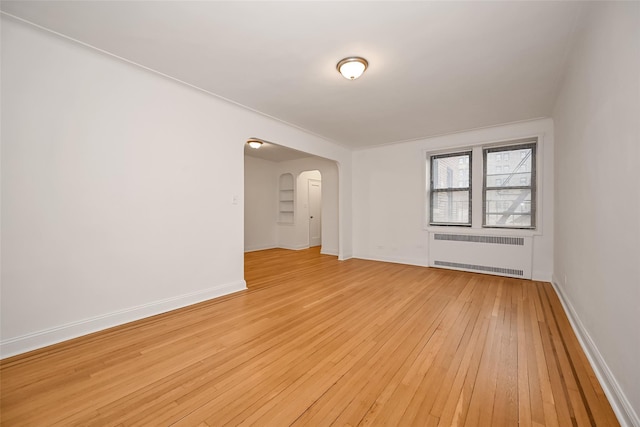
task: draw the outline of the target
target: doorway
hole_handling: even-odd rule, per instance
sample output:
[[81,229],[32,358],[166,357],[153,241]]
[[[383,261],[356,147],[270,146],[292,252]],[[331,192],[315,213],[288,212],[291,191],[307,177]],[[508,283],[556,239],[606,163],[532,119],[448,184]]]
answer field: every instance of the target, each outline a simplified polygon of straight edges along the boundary
[[[338,205],[339,169],[335,161],[296,152],[278,145],[265,142],[258,151],[245,145],[244,240],[244,252],[258,251],[276,248],[295,250],[320,247],[320,254],[339,256],[339,217]],[[283,158],[268,157],[269,152],[264,148],[273,149]],[[294,159],[294,154],[304,157]]]
[[307,183],[308,185],[308,196],[309,218],[309,246],[313,247],[322,245],[321,232],[321,226],[322,222],[321,213],[322,209],[321,208],[322,198],[321,181],[316,179],[308,179]]
[[316,170],[307,170],[300,173],[297,178],[297,195],[299,210],[299,214],[297,217],[297,235],[302,248],[314,247],[323,245],[322,232],[322,185],[323,177],[320,171]]

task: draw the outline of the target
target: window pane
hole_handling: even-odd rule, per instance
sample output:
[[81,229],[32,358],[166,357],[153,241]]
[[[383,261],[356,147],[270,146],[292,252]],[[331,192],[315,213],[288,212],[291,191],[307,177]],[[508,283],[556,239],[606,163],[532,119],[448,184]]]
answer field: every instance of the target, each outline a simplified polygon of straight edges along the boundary
[[470,224],[470,219],[469,211],[470,205],[470,198],[469,191],[447,191],[445,192],[438,192],[432,193],[432,223],[459,224]]
[[524,186],[531,186],[531,172],[521,172],[523,173],[515,172],[510,173],[505,172],[501,173],[487,174],[486,179],[486,187],[501,187]]
[[531,185],[531,179],[533,159],[533,148],[529,147],[516,149],[509,150],[508,147],[498,152],[487,152],[486,157],[486,171],[488,171],[486,178],[486,187],[505,187]]
[[531,227],[532,210],[531,189],[505,189],[503,190],[487,190],[485,201],[485,225],[490,226],[525,227]]
[[432,157],[432,171],[431,171],[433,186],[434,189],[460,188],[467,188],[469,180],[469,154],[463,154],[447,157]]

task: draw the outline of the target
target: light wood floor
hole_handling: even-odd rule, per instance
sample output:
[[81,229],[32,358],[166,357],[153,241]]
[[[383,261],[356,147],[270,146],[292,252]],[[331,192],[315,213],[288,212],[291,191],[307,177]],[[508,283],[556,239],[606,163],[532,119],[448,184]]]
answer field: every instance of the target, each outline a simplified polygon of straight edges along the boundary
[[551,285],[544,283],[360,260],[339,261],[314,249],[303,251],[270,250],[246,254],[246,274],[249,290],[2,361],[1,366],[1,425],[166,426],[256,425],[261,426],[387,425],[392,426],[608,426],[619,425],[569,325]]

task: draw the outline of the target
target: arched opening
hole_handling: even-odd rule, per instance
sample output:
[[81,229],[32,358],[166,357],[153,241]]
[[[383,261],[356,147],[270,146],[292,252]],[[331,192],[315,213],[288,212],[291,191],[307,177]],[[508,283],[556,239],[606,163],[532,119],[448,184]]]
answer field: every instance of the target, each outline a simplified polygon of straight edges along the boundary
[[244,232],[245,252],[279,248],[294,250],[306,249],[315,246],[320,246],[320,253],[335,256],[339,255],[338,168],[337,162],[295,150],[265,142],[258,150],[245,146],[245,167]]

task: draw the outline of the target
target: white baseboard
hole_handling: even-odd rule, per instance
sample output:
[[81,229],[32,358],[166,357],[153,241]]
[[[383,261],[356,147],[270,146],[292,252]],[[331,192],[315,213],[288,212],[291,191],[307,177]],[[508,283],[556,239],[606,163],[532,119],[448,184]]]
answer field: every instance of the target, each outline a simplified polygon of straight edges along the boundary
[[571,302],[558,284],[557,277],[553,276],[551,282],[558,296],[581,346],[587,357],[607,397],[618,420],[622,427],[640,427],[640,418],[625,395],[615,377],[609,368],[605,360],[574,309]]
[[263,250],[274,249],[278,247],[277,245],[256,245],[258,246],[253,246],[245,247],[244,251],[245,253],[250,252],[259,251]]
[[550,272],[533,270],[532,273],[532,280],[539,281],[548,282],[552,282],[552,275]]
[[374,257],[359,255],[353,255],[353,258],[368,260],[373,261],[385,262],[410,265],[424,267],[428,267],[428,263],[427,260],[416,259],[412,259],[397,257]]
[[[263,246],[255,246],[245,247],[244,253],[266,250],[278,248],[286,249],[291,250],[299,250],[308,249],[310,246],[303,245],[299,246],[275,245],[267,245]],[[325,248],[323,245],[321,249],[321,254],[325,255],[338,256],[338,250],[333,248]]]
[[321,254],[325,255],[338,256],[339,252],[337,248],[325,248],[323,245],[321,248]]
[[279,244],[277,247],[279,248],[291,250],[298,250],[309,249],[309,245],[293,245]]
[[20,354],[88,334],[180,308],[246,289],[246,281],[242,280],[234,283],[222,284],[211,288],[134,307],[62,325],[21,336],[0,341],[0,359]]

